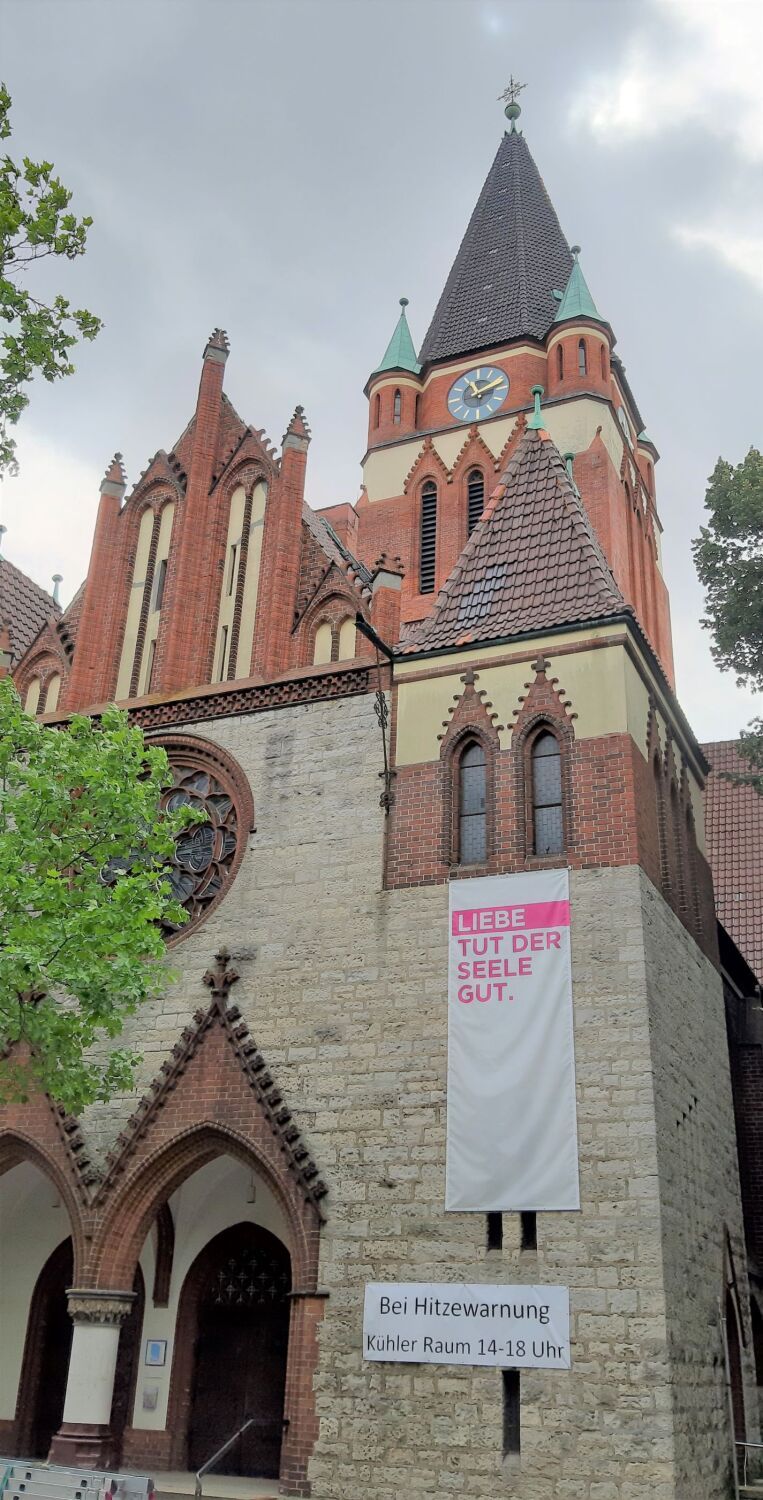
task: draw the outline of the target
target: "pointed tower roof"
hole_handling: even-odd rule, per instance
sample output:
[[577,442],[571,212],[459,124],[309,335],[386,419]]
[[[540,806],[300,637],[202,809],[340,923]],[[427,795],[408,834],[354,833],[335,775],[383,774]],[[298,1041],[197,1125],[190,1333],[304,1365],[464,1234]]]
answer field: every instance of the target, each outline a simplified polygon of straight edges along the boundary
[[381,362],[372,373],[376,374],[389,370],[403,369],[418,374],[421,366],[416,357],[416,353],[407,321],[406,310],[409,301],[406,297],[400,297],[401,311],[394,331]]
[[582,317],[601,322],[605,321],[597,310],[579,263],[580,246],[572,246],[572,254],[574,258],[572,269],[564,291],[560,298],[559,307],[553,322],[557,323]]
[[481,350],[525,336],[543,339],[554,320],[557,308],[552,290],[566,284],[574,262],[544,185],[523,135],[514,130],[504,133],[421,349],[421,363]]
[[545,431],[528,428],[438,599],[433,612],[407,641],[403,649],[408,653],[487,641],[620,614],[629,609],[619,591],[578,494],[570,480],[563,459]]

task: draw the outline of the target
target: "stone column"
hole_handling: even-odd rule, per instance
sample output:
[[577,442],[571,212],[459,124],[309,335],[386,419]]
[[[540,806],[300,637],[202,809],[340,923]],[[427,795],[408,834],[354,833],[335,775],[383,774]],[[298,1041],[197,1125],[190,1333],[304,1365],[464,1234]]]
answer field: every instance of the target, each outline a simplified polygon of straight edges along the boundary
[[74,1324],[74,1328],[62,1425],[52,1442],[48,1461],[69,1467],[99,1469],[108,1468],[112,1459],[112,1438],[110,1422],[119,1339],[122,1324],[130,1313],[136,1295],[133,1291],[71,1288],[67,1291],[69,1312]]

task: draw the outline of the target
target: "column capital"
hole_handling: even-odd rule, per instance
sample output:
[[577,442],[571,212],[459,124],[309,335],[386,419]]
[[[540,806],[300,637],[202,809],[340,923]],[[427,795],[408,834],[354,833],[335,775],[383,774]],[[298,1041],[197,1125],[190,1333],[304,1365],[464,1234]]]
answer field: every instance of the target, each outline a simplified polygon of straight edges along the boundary
[[134,1291],[126,1291],[115,1289],[78,1288],[72,1287],[67,1289],[68,1310],[74,1324],[83,1324],[119,1327],[130,1314],[137,1295]]

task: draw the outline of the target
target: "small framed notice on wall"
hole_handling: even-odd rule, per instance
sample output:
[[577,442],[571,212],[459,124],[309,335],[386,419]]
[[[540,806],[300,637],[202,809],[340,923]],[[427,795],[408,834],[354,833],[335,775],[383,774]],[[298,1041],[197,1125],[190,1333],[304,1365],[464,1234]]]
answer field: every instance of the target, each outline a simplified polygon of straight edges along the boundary
[[167,1340],[148,1340],[146,1344],[145,1363],[146,1366],[164,1366],[166,1361]]

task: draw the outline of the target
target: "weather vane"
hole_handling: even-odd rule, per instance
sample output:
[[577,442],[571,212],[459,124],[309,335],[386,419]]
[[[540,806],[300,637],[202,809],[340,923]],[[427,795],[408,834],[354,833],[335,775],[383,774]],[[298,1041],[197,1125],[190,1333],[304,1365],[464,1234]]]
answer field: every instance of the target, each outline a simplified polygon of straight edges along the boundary
[[505,102],[505,115],[512,123],[512,129],[515,129],[515,122],[521,113],[521,109],[518,100],[518,94],[527,86],[514,80],[512,74],[507,87],[499,97],[499,101]]

